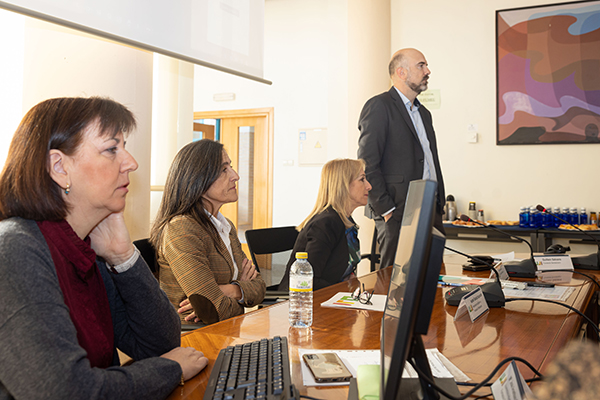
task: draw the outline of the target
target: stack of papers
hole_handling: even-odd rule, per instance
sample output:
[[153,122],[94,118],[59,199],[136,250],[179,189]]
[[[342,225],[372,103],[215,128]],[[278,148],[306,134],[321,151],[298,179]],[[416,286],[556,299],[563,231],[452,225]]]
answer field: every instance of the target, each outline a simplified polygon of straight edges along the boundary
[[[380,365],[380,350],[326,350],[304,349],[298,349],[299,357],[302,361],[303,354],[330,353],[336,353],[344,363],[353,376],[356,377],[359,365]],[[471,379],[445,357],[437,348],[426,349],[428,359],[433,376],[439,378],[453,378],[458,382],[467,382]],[[303,386],[338,386],[349,385],[349,382],[339,382],[317,383],[305,362],[301,362],[302,366]],[[403,373],[403,378],[417,378],[418,376],[415,370],[410,364],[406,363]]]

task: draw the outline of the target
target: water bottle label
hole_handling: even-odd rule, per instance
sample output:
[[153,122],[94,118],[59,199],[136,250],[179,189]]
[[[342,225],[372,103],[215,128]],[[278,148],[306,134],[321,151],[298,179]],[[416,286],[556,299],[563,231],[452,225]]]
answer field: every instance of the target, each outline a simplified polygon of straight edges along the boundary
[[289,290],[295,292],[312,292],[312,279],[308,279],[305,277],[300,276],[298,277],[290,276]]

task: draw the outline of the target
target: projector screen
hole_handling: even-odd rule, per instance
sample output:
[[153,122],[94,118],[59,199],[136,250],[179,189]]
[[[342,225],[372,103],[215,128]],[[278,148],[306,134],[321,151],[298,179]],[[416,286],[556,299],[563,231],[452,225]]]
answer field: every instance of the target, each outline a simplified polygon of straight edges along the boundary
[[264,0],[24,0],[0,1],[0,7],[9,10],[100,36],[136,47],[269,84],[263,77],[264,5]]

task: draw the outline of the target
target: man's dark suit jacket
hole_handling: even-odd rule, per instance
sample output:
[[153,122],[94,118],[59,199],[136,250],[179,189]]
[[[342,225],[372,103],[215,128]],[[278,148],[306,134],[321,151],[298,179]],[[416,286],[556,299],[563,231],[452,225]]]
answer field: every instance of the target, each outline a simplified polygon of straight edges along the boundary
[[289,289],[289,274],[291,266],[295,260],[295,252],[307,252],[309,261],[313,269],[313,291],[339,282],[348,266],[349,260],[349,250],[345,233],[346,227],[336,211],[330,207],[315,216],[303,227],[299,234],[292,253],[288,262],[285,274],[278,289],[284,291]]
[[[368,205],[365,209],[365,215],[372,219],[381,215],[396,206],[395,214],[403,215],[406,198],[410,181],[423,179],[424,155],[416,130],[403,102],[396,89],[392,87],[389,91],[376,96],[367,101],[361,113],[358,127],[361,133],[359,139],[358,158],[366,160],[366,176],[373,189],[369,193]],[[438,152],[431,113],[421,104],[419,109],[430,145],[434,161],[438,185],[438,191],[436,227],[443,232],[441,224],[441,213],[445,200],[444,185],[438,157]]]

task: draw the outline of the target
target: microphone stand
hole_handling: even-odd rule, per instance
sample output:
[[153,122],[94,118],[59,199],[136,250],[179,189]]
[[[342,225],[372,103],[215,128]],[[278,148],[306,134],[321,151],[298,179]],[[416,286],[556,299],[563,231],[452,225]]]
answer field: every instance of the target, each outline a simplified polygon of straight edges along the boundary
[[519,261],[512,261],[504,263],[507,272],[510,276],[514,277],[535,278],[536,276],[537,267],[535,263],[532,246],[528,241],[504,231],[491,224],[487,225],[481,222],[472,219],[463,214],[459,217],[463,221],[468,221],[489,228],[506,236],[510,237],[527,244],[530,250],[530,258]]
[[600,270],[600,244],[596,238],[590,234],[582,230],[578,227],[563,219],[554,213],[548,210],[541,205],[538,204],[536,208],[539,211],[553,216],[566,224],[571,226],[580,232],[594,240],[598,248],[596,254],[592,254],[585,256],[572,257],[572,261],[575,266],[582,269],[595,270]]
[[[503,292],[499,274],[492,264],[476,257],[468,255],[454,249],[444,246],[445,249],[468,258],[469,260],[473,260],[488,266],[496,275],[496,282],[488,282],[482,285],[466,285],[467,287],[472,286],[466,290],[460,290],[460,295],[453,300],[457,304],[452,304],[448,297],[446,297],[448,304],[458,306],[461,298],[479,287],[480,288],[489,307],[503,307],[505,304],[505,296]],[[457,291],[463,287],[457,287],[445,293],[450,295],[453,290]]]

